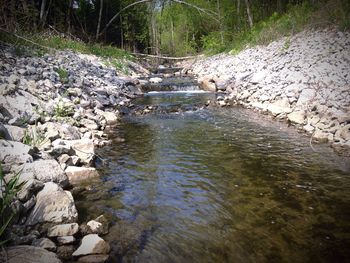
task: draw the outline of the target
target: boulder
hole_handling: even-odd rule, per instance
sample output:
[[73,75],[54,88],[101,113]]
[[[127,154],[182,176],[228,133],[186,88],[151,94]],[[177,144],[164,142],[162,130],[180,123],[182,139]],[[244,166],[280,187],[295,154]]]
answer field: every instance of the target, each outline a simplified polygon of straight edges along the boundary
[[152,77],[154,78],[150,78],[149,81],[149,82],[154,83],[159,83],[163,81],[163,79],[158,77]]
[[96,111],[95,109],[96,114],[103,116],[106,121],[107,125],[112,125],[117,123],[118,119],[117,115],[113,112],[109,112],[96,109]]
[[211,76],[204,76],[198,80],[199,86],[202,90],[213,92],[216,92],[216,86],[215,82]]
[[71,147],[75,153],[76,156],[79,157],[81,163],[88,165],[93,165],[95,158],[95,153],[94,144],[92,140],[88,139],[80,139],[82,140],[78,140],[70,141]]
[[32,152],[31,147],[28,146],[19,142],[0,140],[0,162],[4,163],[15,164],[20,164],[33,162],[33,157],[31,156]]
[[22,142],[25,135],[25,129],[17,126],[5,125],[3,126],[6,128],[8,135],[7,137],[4,137],[4,139],[15,141]]
[[27,225],[35,225],[39,223],[69,223],[74,222],[78,219],[78,214],[75,206],[73,197],[69,191],[65,191],[58,185],[52,182],[46,183],[44,187],[37,195],[37,201],[33,209],[29,215],[26,222]]
[[56,251],[57,248],[54,242],[47,238],[41,238],[36,240],[35,239],[32,243],[32,246],[39,247],[45,249],[49,251]]
[[68,177],[70,183],[72,184],[91,178],[98,177],[99,175],[98,171],[95,168],[91,167],[84,167],[68,166],[65,171]]
[[96,254],[108,254],[110,250],[110,247],[108,243],[101,238],[96,234],[89,234],[82,239],[81,244],[77,250],[73,253],[73,256],[80,256]]
[[61,168],[59,164],[56,160],[43,160],[41,159],[34,162],[26,164],[23,167],[23,173],[32,173],[35,177],[35,178],[44,183],[49,182],[54,182],[58,184],[62,187],[65,188],[68,184],[68,178],[64,172]]
[[104,263],[108,261],[109,255],[86,255],[88,256],[83,256],[78,259],[78,262],[87,263]]
[[304,124],[305,118],[305,112],[303,111],[295,111],[287,115],[288,120],[292,122],[292,123],[299,124]]
[[268,111],[270,111],[272,115],[276,116],[285,113],[291,113],[292,109],[290,107],[289,100],[286,98],[279,100],[272,103],[267,106]]
[[57,238],[57,242],[61,245],[66,245],[74,243],[76,239],[75,238],[74,236],[60,236],[58,237]]
[[97,124],[96,123],[94,120],[86,119],[82,119],[80,122],[80,124],[84,127],[88,128],[90,130],[97,130],[99,129],[99,125]]
[[72,223],[70,224],[63,224],[54,226],[48,229],[47,237],[56,237],[71,236],[75,235],[79,230],[79,225],[76,223]]
[[26,202],[31,199],[33,195],[34,195],[44,187],[44,183],[38,180],[34,179],[29,179],[27,182],[26,180],[23,186],[22,186],[20,190],[17,194],[18,199],[23,202]]
[[55,253],[47,251],[47,250],[39,247],[23,245],[21,246],[14,246],[6,248],[7,260],[4,258],[0,260],[1,262],[14,263],[49,263],[47,262],[54,263],[61,263],[61,262],[58,258]]

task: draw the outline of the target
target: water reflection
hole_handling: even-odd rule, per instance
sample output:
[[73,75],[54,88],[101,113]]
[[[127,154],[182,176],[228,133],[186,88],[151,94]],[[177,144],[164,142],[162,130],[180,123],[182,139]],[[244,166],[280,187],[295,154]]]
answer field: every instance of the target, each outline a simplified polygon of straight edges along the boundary
[[[107,239],[113,247],[112,262],[346,262],[350,255],[350,196],[349,159],[337,157],[327,146],[321,145],[314,146],[318,152],[311,151],[308,138],[287,128],[285,124],[273,122],[245,110],[236,108],[222,110],[206,109],[178,114],[152,115],[137,117],[127,117],[116,131],[110,136],[121,137],[126,141],[116,140],[111,147],[102,149],[102,155],[111,161],[101,181],[95,183],[96,192],[103,192],[98,200],[94,200],[94,208],[85,215],[90,219],[95,214],[104,212],[114,222]],[[169,97],[164,95],[147,98],[137,103],[194,103],[208,99],[207,95],[201,94],[186,96]],[[79,205],[89,207],[89,201],[80,201]]]

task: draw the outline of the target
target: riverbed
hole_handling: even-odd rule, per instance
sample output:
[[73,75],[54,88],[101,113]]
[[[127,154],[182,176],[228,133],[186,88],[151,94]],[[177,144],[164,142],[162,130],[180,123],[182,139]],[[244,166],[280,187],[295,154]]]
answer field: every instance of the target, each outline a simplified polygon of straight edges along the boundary
[[116,128],[109,131],[112,143],[99,152],[105,163],[101,167],[101,177],[86,183],[90,186],[76,198],[81,221],[89,220],[104,213],[111,222],[111,227],[106,239],[112,245],[111,262],[346,262],[350,255],[350,195],[350,163],[348,158],[338,156],[325,144],[310,145],[309,137],[296,131],[285,123],[272,120],[268,117],[239,107],[225,108],[203,107],[208,100],[215,100],[216,94],[201,92],[192,87],[187,89],[150,92],[132,102],[139,107],[154,106],[162,109],[181,107],[181,111],[155,112],[140,116],[127,113]]

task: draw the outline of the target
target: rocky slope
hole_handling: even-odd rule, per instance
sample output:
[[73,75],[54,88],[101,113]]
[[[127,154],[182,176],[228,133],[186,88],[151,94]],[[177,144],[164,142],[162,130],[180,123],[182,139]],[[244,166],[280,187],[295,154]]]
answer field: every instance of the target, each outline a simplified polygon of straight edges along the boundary
[[[9,249],[5,252],[0,253],[1,262],[60,262],[64,260],[84,262],[104,262],[108,259],[109,246],[100,236],[108,233],[108,223],[103,215],[79,226],[77,223],[79,215],[71,191],[75,183],[83,179],[99,176],[94,164],[96,159],[95,148],[105,145],[109,141],[103,131],[118,121],[118,112],[116,106],[125,104],[141,92],[137,79],[122,74],[111,67],[107,67],[102,59],[93,56],[83,55],[68,51],[57,52],[39,57],[14,55],[14,49],[8,46],[1,46],[0,96],[0,161],[3,168],[5,182],[9,182],[12,177],[19,173],[19,182],[24,184],[11,206],[16,213],[7,234]],[[129,75],[137,76],[147,74],[147,70],[135,63],[127,61]],[[4,195],[3,181],[1,182],[0,195]]]
[[246,49],[237,55],[222,54],[198,60],[186,65],[188,71],[197,75],[203,89],[223,91],[228,95],[219,97],[218,103],[223,106],[230,104],[240,104],[263,112],[267,112],[280,119],[286,119],[311,135],[315,141],[324,142],[329,142],[335,149],[348,155],[350,154],[350,32],[339,32],[333,29],[326,29],[313,31],[305,31],[289,38],[284,38],[269,45]]

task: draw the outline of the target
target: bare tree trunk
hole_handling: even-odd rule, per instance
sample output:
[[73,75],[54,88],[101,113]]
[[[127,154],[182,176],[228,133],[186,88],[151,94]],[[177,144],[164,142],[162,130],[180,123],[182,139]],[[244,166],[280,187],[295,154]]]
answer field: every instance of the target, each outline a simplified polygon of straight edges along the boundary
[[123,32],[124,34],[123,30],[122,15],[120,15],[120,33],[121,45],[121,49],[124,49],[124,39]]
[[171,38],[172,54],[176,53],[175,52],[175,48],[174,35],[174,25],[172,17],[171,20]]
[[43,22],[45,8],[46,2],[46,0],[42,0],[41,4],[40,15],[40,20],[43,25],[44,20]]
[[103,0],[100,0],[100,6],[99,15],[97,27],[95,39],[97,42],[99,35],[100,29],[102,17],[103,5]]
[[240,11],[240,5],[241,1],[239,0],[237,0],[236,13],[237,17],[239,17]]
[[250,28],[254,27],[253,26],[253,17],[250,9],[249,0],[245,0],[247,14],[248,16],[248,20]]
[[68,12],[67,17],[67,29],[68,27],[67,31],[69,35],[71,32],[71,16],[72,8],[73,0],[69,0]]
[[221,19],[220,4],[220,0],[217,0],[217,11],[219,23],[220,31],[221,44],[223,45],[224,43],[223,31],[223,27]]

